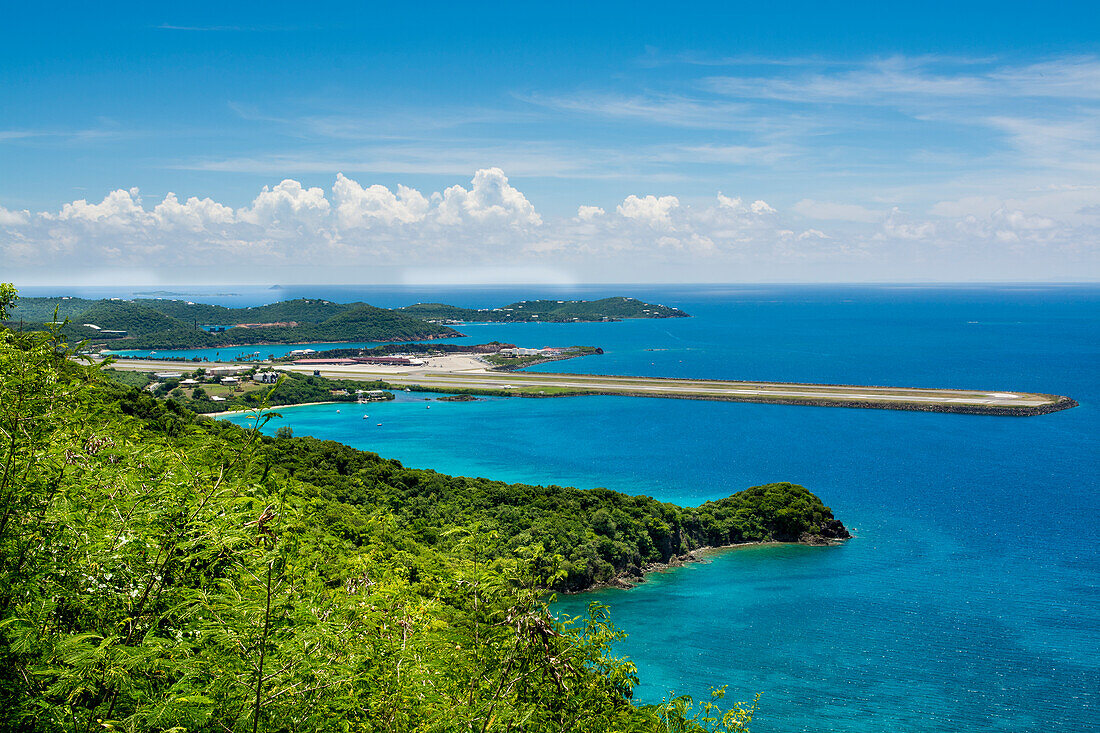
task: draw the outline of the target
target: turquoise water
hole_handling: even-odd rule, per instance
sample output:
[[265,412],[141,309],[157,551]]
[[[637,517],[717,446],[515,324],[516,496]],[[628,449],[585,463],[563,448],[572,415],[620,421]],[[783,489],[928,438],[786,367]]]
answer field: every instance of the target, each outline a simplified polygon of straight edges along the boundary
[[[579,613],[592,599],[605,603],[630,635],[621,647],[640,667],[639,700],[656,701],[672,690],[700,695],[724,683],[736,700],[763,693],[754,731],[1080,731],[1100,728],[1100,553],[1096,499],[1100,289],[1093,287],[875,288],[631,288],[630,294],[683,308],[696,318],[602,324],[466,326],[471,341],[499,339],[530,345],[577,343],[603,346],[607,354],[544,366],[552,370],[1044,391],[1072,395],[1082,403],[1077,409],[1032,419],[628,398],[488,399],[472,403],[430,403],[412,392],[389,404],[284,408],[280,424],[436,470],[528,482],[601,486],[692,505],[765,481],[790,480],[813,489],[857,535],[840,548],[762,547],[724,552],[701,564],[658,575],[631,591],[607,591],[559,600],[562,612]],[[493,305],[512,293],[459,291],[433,297],[464,305]],[[382,305],[426,299],[417,292],[396,290],[355,294]],[[569,292],[573,298],[623,292],[622,287]],[[562,291],[533,291],[518,297],[561,297]],[[341,289],[310,293],[339,299]]]

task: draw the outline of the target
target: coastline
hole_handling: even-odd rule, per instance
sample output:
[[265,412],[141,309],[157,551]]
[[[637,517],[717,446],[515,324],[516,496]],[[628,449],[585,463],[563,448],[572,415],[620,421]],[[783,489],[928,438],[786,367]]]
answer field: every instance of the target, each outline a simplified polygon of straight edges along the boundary
[[815,547],[839,546],[849,539],[833,539],[818,537],[819,541],[787,541],[771,540],[744,542],[718,546],[705,545],[678,556],[674,556],[666,562],[654,562],[643,565],[638,576],[624,571],[608,581],[596,583],[584,589],[573,591],[556,591],[561,595],[579,595],[592,592],[612,589],[629,590],[647,582],[647,576],[654,573],[663,573],[681,568],[693,563],[709,563],[709,556],[752,547],[769,546],[796,545]]
[[[340,404],[357,404],[353,402],[349,403],[340,401],[330,400],[329,401],[307,402],[283,405],[275,405],[265,408],[269,411],[288,408],[311,405]],[[257,408],[240,408],[209,413],[197,413],[203,417],[207,417],[218,418],[227,415],[236,414],[244,412],[254,412]]]
[[[243,344],[221,344],[213,346],[192,346],[176,348],[164,347],[155,348],[105,349],[99,353],[121,359],[127,359],[142,360],[146,359],[155,360],[160,357],[117,356],[114,352],[129,351],[179,351],[201,349],[223,349],[246,348],[256,346],[294,346],[318,343],[346,344],[359,343],[385,344],[392,343],[414,343],[425,341],[468,337],[457,330],[455,334],[439,334],[404,340],[390,339],[375,340],[367,339],[327,340],[323,342],[309,341],[292,341],[258,342]],[[120,338],[118,342],[125,341]]]

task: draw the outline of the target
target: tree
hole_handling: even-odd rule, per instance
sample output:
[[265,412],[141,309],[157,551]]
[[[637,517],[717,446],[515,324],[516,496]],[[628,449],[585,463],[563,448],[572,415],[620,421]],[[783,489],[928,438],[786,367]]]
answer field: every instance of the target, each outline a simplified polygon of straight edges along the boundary
[[6,320],[14,305],[18,292],[11,283],[0,283],[0,321]]

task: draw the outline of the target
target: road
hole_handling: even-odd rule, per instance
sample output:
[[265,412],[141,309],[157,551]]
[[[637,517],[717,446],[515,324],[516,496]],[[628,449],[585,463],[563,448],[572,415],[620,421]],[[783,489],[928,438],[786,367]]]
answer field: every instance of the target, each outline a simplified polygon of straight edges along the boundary
[[[1021,392],[838,385],[633,377],[629,376],[518,372],[494,372],[479,368],[448,371],[428,368],[399,371],[387,366],[319,366],[321,377],[367,381],[381,380],[397,386],[420,386],[443,389],[506,390],[525,395],[553,394],[564,390],[579,393],[832,406],[1028,416],[1048,413],[1077,405],[1072,399],[1055,395]],[[119,360],[114,368],[143,371],[192,370],[199,365],[185,361],[133,361]],[[277,365],[277,369],[311,374],[317,366]],[[202,363],[203,367],[218,366],[212,363]]]

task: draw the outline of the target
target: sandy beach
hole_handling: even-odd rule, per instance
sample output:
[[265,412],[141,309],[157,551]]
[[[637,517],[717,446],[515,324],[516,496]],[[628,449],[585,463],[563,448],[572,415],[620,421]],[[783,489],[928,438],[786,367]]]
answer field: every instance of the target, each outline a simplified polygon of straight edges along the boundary
[[[318,402],[308,402],[291,405],[279,405],[271,406],[265,409],[266,412],[278,411],[280,410],[309,405],[342,404],[356,404],[354,403],[331,401],[322,401]],[[202,413],[203,416],[216,418],[227,415],[251,412],[255,412],[257,408],[241,408],[210,413]]]

